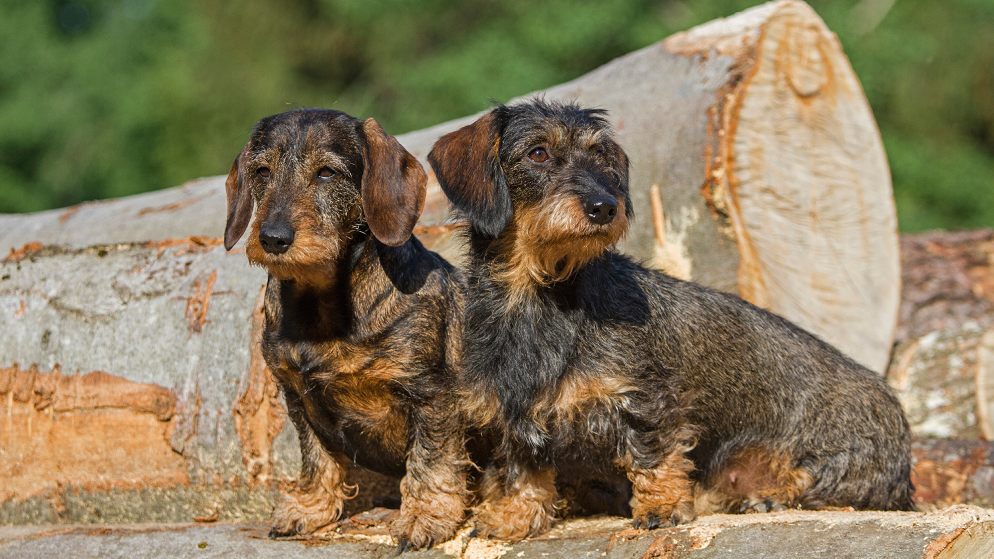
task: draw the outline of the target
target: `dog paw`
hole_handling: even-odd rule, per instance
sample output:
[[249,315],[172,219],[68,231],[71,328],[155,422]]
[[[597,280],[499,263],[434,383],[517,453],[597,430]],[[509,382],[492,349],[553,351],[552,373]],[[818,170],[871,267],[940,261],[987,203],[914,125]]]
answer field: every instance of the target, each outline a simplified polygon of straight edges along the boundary
[[633,527],[637,529],[653,530],[659,528],[671,527],[690,522],[696,518],[696,514],[692,503],[688,502],[680,502],[676,506],[664,507],[658,507],[654,510],[646,510],[633,515]]
[[453,538],[464,520],[464,511],[461,500],[457,506],[447,507],[447,510],[431,510],[425,509],[415,512],[402,510],[401,515],[391,524],[391,533],[398,543],[398,552],[402,553],[406,551],[424,549]]
[[272,525],[269,535],[270,538],[277,538],[311,534],[336,522],[341,513],[342,507],[341,503],[333,503],[319,495],[299,494],[285,494],[274,510]]
[[550,529],[555,519],[553,506],[534,500],[527,499],[503,497],[495,501],[483,503],[476,511],[473,534],[480,537],[504,540],[511,542],[516,542],[528,537],[538,535]]
[[786,510],[787,507],[778,501],[767,498],[754,498],[746,500],[741,504],[739,512],[742,513],[759,513],[774,512]]

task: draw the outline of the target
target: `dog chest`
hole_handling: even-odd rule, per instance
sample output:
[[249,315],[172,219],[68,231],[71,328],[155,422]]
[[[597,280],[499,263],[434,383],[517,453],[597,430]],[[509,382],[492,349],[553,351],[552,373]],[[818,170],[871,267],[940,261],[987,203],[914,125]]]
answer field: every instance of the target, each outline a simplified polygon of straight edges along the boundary
[[311,346],[302,344],[286,344],[268,352],[267,361],[278,365],[271,367],[285,389],[293,390],[302,403],[312,423],[317,419],[332,438],[342,440],[344,445],[353,449],[368,449],[370,455],[378,453],[388,457],[402,459],[406,452],[408,437],[407,406],[396,390],[411,376],[408,368],[391,356],[376,349],[345,342],[327,342]]

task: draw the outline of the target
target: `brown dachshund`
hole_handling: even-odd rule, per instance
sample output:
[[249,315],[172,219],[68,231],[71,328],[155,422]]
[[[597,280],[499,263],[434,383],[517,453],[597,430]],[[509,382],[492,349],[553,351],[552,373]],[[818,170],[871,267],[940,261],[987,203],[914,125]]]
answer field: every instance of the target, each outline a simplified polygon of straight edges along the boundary
[[226,183],[228,206],[225,245],[230,250],[253,221],[245,249],[250,262],[268,270],[262,352],[284,395],[290,417],[298,432],[303,462],[297,485],[275,509],[271,537],[310,533],[337,520],[356,488],[346,483],[349,462],[389,475],[401,477],[401,512],[391,529],[402,549],[426,547],[451,538],[463,521],[467,499],[464,431],[456,405],[463,285],[458,272],[411,235],[424,203],[426,176],[419,162],[372,119],[362,121],[332,110],[296,110],[261,119],[233,164]]
[[631,507],[636,526],[649,528],[693,520],[697,507],[729,511],[761,511],[785,507],[851,506],[861,509],[911,509],[910,432],[900,406],[883,379],[800,327],[733,296],[647,269],[612,248],[625,233],[632,213],[627,159],[601,110],[537,101],[496,108],[472,124],[439,139],[428,158],[442,187],[459,213],[468,220],[469,265],[463,353],[464,401],[472,420],[499,433],[498,467],[489,470],[475,524],[480,534],[515,540],[547,529],[558,511],[557,481],[583,467],[628,477],[632,490]]

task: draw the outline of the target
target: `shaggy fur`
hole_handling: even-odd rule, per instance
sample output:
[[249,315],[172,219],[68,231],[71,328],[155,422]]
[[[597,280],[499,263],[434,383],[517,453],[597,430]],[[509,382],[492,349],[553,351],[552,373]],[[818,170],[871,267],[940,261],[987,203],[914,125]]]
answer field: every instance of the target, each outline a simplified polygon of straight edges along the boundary
[[465,518],[468,459],[454,391],[458,372],[463,285],[460,275],[440,257],[424,248],[411,232],[424,204],[426,177],[421,165],[372,119],[363,122],[333,110],[297,110],[261,119],[232,168],[227,181],[228,211],[225,244],[229,250],[247,229],[254,205],[256,213],[245,250],[250,261],[267,269],[263,354],[285,397],[289,414],[299,433],[303,463],[298,485],[276,508],[271,536],[310,533],[338,519],[345,501],[358,490],[345,483],[350,462],[401,478],[401,512],[392,529],[402,548],[422,548],[451,538]]
[[475,519],[478,532],[517,540],[550,527],[556,509],[555,472],[592,469],[605,474],[623,473],[631,483],[634,524],[650,528],[694,519],[694,500],[723,511],[764,510],[781,507],[850,506],[861,509],[912,509],[908,427],[902,409],[882,378],[792,323],[733,296],[647,269],[612,248],[624,234],[632,212],[628,180],[628,159],[614,138],[602,111],[566,104],[537,101],[497,108],[474,123],[439,139],[428,158],[455,209],[469,221],[469,287],[463,337],[464,403],[470,418],[499,435],[498,470]]

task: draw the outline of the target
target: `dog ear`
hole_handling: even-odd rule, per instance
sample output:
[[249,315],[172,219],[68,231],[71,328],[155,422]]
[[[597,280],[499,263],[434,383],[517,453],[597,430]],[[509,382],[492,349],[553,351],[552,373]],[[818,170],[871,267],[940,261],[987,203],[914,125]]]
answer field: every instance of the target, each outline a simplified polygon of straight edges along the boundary
[[471,124],[441,137],[434,145],[428,158],[443,191],[456,208],[466,214],[474,228],[488,237],[495,238],[505,229],[512,215],[512,207],[510,197],[499,159],[500,135],[498,120],[498,108]]
[[372,234],[382,243],[391,246],[400,246],[409,239],[425,204],[427,177],[422,165],[392,136],[388,135],[374,119],[370,118],[362,122],[362,131],[365,138],[365,158],[363,175],[361,183],[361,200],[363,211]]
[[242,152],[234,160],[225,183],[227,206],[227,217],[224,235],[224,245],[227,251],[234,246],[244,233],[251,218],[253,206],[253,200],[248,188],[244,186],[239,163]]

